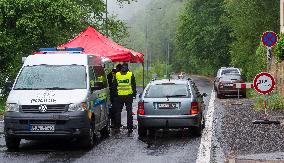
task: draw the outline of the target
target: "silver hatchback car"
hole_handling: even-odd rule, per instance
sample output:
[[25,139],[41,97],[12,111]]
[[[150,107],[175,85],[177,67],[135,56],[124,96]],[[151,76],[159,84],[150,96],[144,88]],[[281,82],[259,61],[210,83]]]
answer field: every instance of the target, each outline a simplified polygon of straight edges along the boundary
[[197,136],[200,136],[204,127],[204,117],[203,112],[205,109],[205,105],[202,97],[208,96],[205,93],[201,94],[195,84],[192,80],[173,80],[165,79],[163,80],[158,80],[150,82],[144,90],[140,96],[140,100],[138,104],[137,118],[138,122],[138,131],[139,137],[143,137],[147,136],[148,130],[153,131],[156,129],[171,129],[186,128],[190,129],[193,134]]

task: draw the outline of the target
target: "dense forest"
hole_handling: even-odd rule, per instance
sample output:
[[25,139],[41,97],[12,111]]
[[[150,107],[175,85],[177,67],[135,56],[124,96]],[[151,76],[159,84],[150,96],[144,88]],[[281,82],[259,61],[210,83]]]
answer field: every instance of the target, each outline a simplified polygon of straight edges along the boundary
[[[254,75],[265,68],[266,58],[265,59],[266,52],[260,42],[261,35],[266,31],[274,31],[279,34],[279,2],[268,0],[253,0],[249,1],[245,0],[212,0],[208,1],[204,0],[170,0],[166,1],[162,0],[155,0],[150,3],[145,11],[140,11],[134,16],[129,29],[130,36],[128,39],[127,46],[147,53],[148,57],[146,56],[150,65],[154,67],[161,67],[150,73],[156,73],[166,65],[160,65],[167,63],[167,45],[169,42],[171,71],[177,72],[182,71],[193,73],[213,76],[221,66],[231,66],[240,67],[247,80],[251,80]],[[162,72],[157,73],[161,75],[166,73]]]
[[[208,1],[202,0],[154,0],[141,10],[137,10],[130,21],[126,23],[117,19],[114,15],[109,15],[108,26],[109,26],[108,33],[113,40],[123,44],[127,47],[145,53],[145,61],[146,70],[149,70],[148,79],[155,73],[162,78],[166,73],[184,71],[191,73],[207,75],[214,75],[220,66],[232,66],[239,67],[243,70],[245,77],[249,80],[259,71],[265,69],[265,50],[260,43],[260,38],[263,32],[270,30],[279,33],[279,2],[268,0],[212,0]],[[15,1],[7,0],[0,1],[0,25],[1,29],[0,34],[0,86],[3,86],[5,79],[9,76],[14,77],[21,64],[21,57],[29,55],[40,47],[52,47],[64,42],[73,37],[89,25],[92,25],[105,35],[106,33],[106,21],[105,17],[106,8],[105,1],[97,0],[92,1],[88,0],[84,1],[74,0],[63,1],[39,0],[19,0]],[[131,3],[135,0],[115,0],[121,4]],[[142,70],[138,65],[136,71],[140,77]]]

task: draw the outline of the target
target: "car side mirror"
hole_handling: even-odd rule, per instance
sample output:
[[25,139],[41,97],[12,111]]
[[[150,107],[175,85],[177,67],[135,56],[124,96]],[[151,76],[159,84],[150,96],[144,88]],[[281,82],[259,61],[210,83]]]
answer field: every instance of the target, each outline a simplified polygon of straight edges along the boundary
[[103,82],[99,81],[95,81],[97,82],[94,82],[94,86],[92,88],[91,86],[91,91],[100,90],[104,88],[104,86]]
[[205,97],[209,96],[205,93],[204,93],[200,96]]
[[142,97],[142,93],[140,93],[139,96],[140,99]]
[[5,93],[9,94],[7,93],[11,91],[13,86],[13,82],[11,81],[6,81],[5,86],[5,91],[4,89]]

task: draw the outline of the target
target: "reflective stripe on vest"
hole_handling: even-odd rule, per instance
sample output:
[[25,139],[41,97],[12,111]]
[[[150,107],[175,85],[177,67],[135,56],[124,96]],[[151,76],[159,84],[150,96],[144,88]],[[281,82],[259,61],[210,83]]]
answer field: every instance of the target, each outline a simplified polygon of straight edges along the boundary
[[116,73],[116,77],[118,86],[117,85],[118,95],[128,95],[133,94],[132,85],[131,87],[131,82],[132,72],[129,72],[129,71],[124,75],[123,75],[119,72]]

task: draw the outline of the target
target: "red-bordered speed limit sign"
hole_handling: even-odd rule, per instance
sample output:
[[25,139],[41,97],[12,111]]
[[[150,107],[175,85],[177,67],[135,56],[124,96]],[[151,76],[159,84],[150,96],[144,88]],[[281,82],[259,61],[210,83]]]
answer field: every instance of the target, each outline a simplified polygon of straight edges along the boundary
[[273,91],[273,90],[275,86],[275,81],[272,75],[266,72],[262,72],[262,73],[257,74],[254,79],[253,83],[254,89],[258,92],[262,94],[267,94]]

